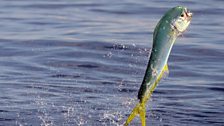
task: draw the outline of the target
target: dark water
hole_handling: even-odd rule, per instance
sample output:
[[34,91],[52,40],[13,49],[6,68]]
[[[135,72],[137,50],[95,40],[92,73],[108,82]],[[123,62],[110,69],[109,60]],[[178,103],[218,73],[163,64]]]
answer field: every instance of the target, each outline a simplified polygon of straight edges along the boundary
[[[137,93],[145,70],[149,52],[152,44],[152,32],[159,19],[168,9],[177,5],[184,5],[191,9],[194,15],[191,25],[187,32],[177,40],[169,60],[170,75],[160,83],[147,107],[147,125],[159,126],[224,126],[224,47],[223,43],[224,37],[224,2],[220,0],[205,0],[200,2],[192,0],[184,2],[178,1],[151,1],[141,0],[137,2],[133,0],[122,0],[115,2],[103,0],[78,0],[74,1],[46,0],[33,1],[29,0],[2,0],[0,6],[0,121],[0,126],[68,126],[72,125],[77,126],[112,126],[121,125],[127,117],[133,107],[137,102]],[[140,125],[138,117],[132,123],[132,125]]]

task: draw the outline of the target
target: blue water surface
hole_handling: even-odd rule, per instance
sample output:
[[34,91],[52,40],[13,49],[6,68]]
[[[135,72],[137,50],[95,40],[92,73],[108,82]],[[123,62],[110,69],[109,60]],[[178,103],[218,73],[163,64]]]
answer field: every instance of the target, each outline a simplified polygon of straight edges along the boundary
[[[169,76],[162,80],[156,89],[147,107],[147,125],[154,126],[224,126],[224,120],[224,35],[224,2],[220,0],[206,0],[200,1],[190,0],[186,1],[176,0],[166,0],[162,1],[154,0],[119,0],[115,1],[103,0],[76,0],[72,1],[66,0],[1,0],[0,9],[0,120],[0,126],[117,126],[121,126],[137,102],[137,93],[144,75],[152,43],[152,34],[156,24],[164,13],[169,9],[178,5],[185,5],[194,13],[192,23],[184,35],[177,39],[169,59]],[[140,125],[139,117],[130,124],[133,126]]]

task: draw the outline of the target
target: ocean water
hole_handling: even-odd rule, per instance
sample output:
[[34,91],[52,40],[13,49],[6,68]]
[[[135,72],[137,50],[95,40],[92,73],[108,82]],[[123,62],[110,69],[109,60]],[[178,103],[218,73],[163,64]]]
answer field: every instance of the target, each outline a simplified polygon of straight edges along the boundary
[[[36,1],[32,0],[2,0],[0,6],[0,121],[0,126],[121,126],[137,102],[137,95],[146,67],[152,43],[152,34],[156,24],[164,13],[169,9],[178,5],[185,5],[194,13],[192,23],[184,35],[178,38],[171,53],[168,64],[170,72],[168,76],[160,82],[147,106],[147,125],[156,126],[224,126],[224,120],[224,35],[224,4],[223,0],[185,1],[172,1],[122,0],[118,1],[100,0],[40,0]],[[131,124],[133,126],[140,125],[139,118],[135,118]]]

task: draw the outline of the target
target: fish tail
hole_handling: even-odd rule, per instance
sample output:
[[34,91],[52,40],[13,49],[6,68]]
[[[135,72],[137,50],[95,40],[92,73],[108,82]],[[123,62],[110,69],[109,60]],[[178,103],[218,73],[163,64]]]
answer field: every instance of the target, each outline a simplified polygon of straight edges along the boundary
[[146,110],[145,103],[143,102],[139,102],[132,111],[128,118],[127,119],[124,125],[124,126],[128,126],[131,121],[135,118],[135,116],[139,115],[140,117],[142,126],[146,126],[146,117],[145,119],[146,114]]
[[146,108],[145,106],[147,102],[150,98],[157,85],[165,71],[168,71],[168,67],[169,66],[165,65],[163,70],[161,74],[159,75],[157,80],[148,87],[148,90],[147,87],[146,83],[143,83],[139,91],[138,95],[138,99],[140,100],[139,102],[132,111],[125,123],[124,126],[128,126],[129,123],[133,120],[135,116],[139,115],[141,120],[142,126],[145,126],[146,124],[145,118],[146,114]]

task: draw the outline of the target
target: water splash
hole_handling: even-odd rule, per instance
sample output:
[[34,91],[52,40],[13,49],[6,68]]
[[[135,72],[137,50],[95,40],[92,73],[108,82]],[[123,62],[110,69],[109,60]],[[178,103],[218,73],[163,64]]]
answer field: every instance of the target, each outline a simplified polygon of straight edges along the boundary
[[37,100],[35,100],[35,102],[38,107],[38,118],[39,118],[41,122],[41,126],[52,126],[54,125],[53,120],[53,119],[48,112],[46,108],[48,105],[48,104],[43,98],[38,95]]
[[122,124],[120,124],[121,120],[123,120],[124,117],[123,116],[122,112],[118,112],[106,111],[103,115],[101,119],[100,118],[100,122],[102,122],[102,125],[106,126],[106,124],[107,126],[109,121],[109,125],[120,126],[122,126]]

